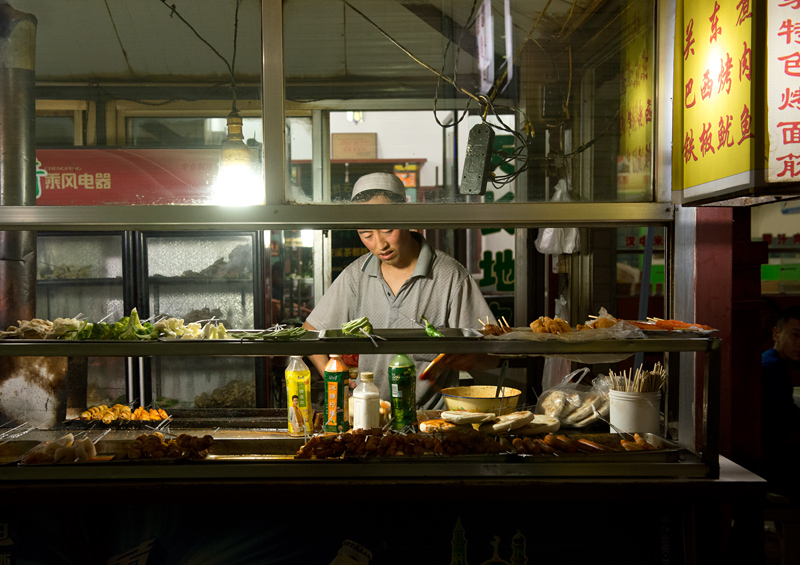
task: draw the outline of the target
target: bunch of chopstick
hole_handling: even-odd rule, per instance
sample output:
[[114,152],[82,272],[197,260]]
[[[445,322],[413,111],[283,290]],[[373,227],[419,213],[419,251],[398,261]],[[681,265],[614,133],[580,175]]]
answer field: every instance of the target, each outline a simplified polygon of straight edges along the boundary
[[666,371],[659,361],[657,362],[651,371],[643,370],[641,366],[637,369],[635,375],[630,368],[627,374],[623,371],[619,376],[610,370],[606,379],[610,386],[611,390],[627,392],[655,392],[661,389],[665,382],[666,378]]

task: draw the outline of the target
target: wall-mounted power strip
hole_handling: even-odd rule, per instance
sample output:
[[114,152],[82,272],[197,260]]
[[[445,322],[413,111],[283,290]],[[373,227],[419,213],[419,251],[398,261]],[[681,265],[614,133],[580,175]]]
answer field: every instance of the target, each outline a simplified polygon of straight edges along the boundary
[[481,195],[485,194],[487,182],[490,175],[489,168],[494,139],[494,130],[488,124],[482,123],[473,127],[469,134],[460,189],[460,194],[470,194]]

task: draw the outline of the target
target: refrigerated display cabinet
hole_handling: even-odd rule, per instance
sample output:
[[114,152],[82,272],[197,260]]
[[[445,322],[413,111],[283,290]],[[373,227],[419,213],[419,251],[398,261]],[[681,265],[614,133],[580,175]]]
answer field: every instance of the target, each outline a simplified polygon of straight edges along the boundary
[[[127,261],[130,238],[127,232],[105,232],[89,234],[80,234],[56,232],[41,232],[37,238],[37,269],[36,314],[39,318],[53,320],[59,317],[70,318],[80,316],[84,319],[96,321],[118,320],[133,307],[133,296],[131,263]],[[70,383],[79,383],[85,392],[70,391],[67,413],[74,415],[86,404],[95,405],[130,401],[135,393],[129,386],[130,375],[126,358],[90,356],[82,359],[72,359],[69,368]]]
[[[137,265],[138,287],[137,303],[141,305],[141,317],[154,319],[168,317],[183,319],[185,323],[221,323],[228,329],[264,328],[264,245],[262,232],[225,232],[209,233],[187,232],[139,232],[138,237]],[[266,405],[265,359],[261,358],[225,357],[209,357],[199,364],[194,357],[154,357],[144,364],[144,399],[179,409],[208,408],[252,408]]]

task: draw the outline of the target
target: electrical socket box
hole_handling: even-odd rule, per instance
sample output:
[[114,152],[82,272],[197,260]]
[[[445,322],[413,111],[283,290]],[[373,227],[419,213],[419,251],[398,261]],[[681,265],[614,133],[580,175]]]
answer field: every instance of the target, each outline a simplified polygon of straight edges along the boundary
[[490,174],[489,168],[494,139],[494,130],[488,124],[482,123],[473,127],[469,134],[464,166],[460,188],[460,194],[466,194],[481,195],[485,194],[488,178]]

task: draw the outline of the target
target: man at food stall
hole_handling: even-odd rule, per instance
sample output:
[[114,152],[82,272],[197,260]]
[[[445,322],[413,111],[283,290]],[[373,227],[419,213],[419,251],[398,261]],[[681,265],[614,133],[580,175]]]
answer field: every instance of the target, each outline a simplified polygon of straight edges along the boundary
[[[432,248],[421,234],[407,229],[358,229],[359,237],[370,253],[361,256],[343,270],[308,317],[303,327],[310,330],[340,329],[343,323],[366,316],[374,328],[419,328],[422,315],[437,328],[457,328],[480,327],[479,319],[493,316],[477,284],[466,269],[454,259]],[[444,407],[439,389],[458,385],[458,370],[488,369],[497,365],[497,357],[474,354],[444,355],[427,374],[428,380],[416,382],[417,408],[434,409]],[[375,204],[405,203],[405,187],[397,176],[387,173],[373,173],[360,177],[354,186],[351,197],[352,202]],[[372,371],[383,400],[390,400],[388,367],[394,355],[359,355],[359,371]],[[419,376],[436,355],[418,355],[411,350],[408,354],[414,363]],[[322,376],[328,358],[324,354],[309,357]]]
[[762,358],[762,445],[763,473],[770,482],[781,490],[791,486],[795,492],[800,491],[796,485],[798,464],[800,460],[800,410],[793,400],[793,384],[791,374],[792,369],[800,368],[800,307],[789,307],[782,312],[773,331],[774,347],[763,353]]

